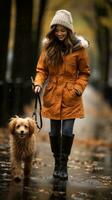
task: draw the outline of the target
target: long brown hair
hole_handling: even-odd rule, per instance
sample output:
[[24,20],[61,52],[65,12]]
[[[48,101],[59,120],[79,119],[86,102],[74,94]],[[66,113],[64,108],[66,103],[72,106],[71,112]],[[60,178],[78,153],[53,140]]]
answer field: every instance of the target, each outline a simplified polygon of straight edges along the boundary
[[59,40],[55,35],[55,33],[56,25],[51,28],[50,32],[47,33],[46,38],[48,38],[49,41],[46,47],[46,63],[51,65],[53,66],[57,66],[63,63],[63,55],[66,55],[73,51],[73,48],[74,46],[77,42],[77,38],[76,38],[74,33],[72,33],[72,31],[66,28],[67,30],[67,37],[63,42],[59,41]]

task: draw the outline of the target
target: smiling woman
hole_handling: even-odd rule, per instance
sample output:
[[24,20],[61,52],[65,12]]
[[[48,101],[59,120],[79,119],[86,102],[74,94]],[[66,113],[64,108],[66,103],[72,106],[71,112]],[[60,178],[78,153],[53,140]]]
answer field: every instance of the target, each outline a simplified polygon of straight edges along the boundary
[[65,40],[65,39],[67,36],[67,31],[65,27],[60,25],[57,25],[56,28],[55,32],[55,36],[61,41]]
[[43,46],[42,52],[39,59],[36,69],[35,84],[35,93],[40,92],[41,88],[47,79],[47,82],[43,96],[43,102],[42,113],[43,117],[49,118],[50,122],[51,130],[49,135],[50,139],[51,149],[53,153],[55,160],[55,166],[53,174],[54,177],[58,177],[65,180],[68,179],[67,164],[71,149],[74,137],[73,131],[73,127],[75,119],[84,117],[84,112],[82,98],[82,94],[88,83],[90,73],[90,69],[88,65],[88,56],[85,48],[88,47],[88,42],[84,39],[82,37],[78,37],[74,32],[73,27],[73,22],[72,17],[70,12],[66,10],[58,10],[55,14],[51,22],[50,27],[50,31],[47,33],[46,38],[47,39]]

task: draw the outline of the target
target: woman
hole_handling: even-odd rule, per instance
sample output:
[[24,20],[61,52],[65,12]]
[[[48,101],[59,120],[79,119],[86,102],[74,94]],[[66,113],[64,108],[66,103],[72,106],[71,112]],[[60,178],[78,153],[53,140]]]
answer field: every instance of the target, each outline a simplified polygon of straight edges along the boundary
[[51,130],[49,134],[51,147],[55,160],[55,165],[53,175],[54,177],[58,177],[67,181],[68,177],[67,167],[68,157],[70,154],[73,141],[74,138],[73,129],[74,122],[76,118],[84,118],[84,113],[82,99],[82,94],[85,88],[88,83],[88,79],[90,74],[90,70],[88,66],[88,60],[86,51],[84,47],[88,47],[88,42],[81,37],[75,35],[73,29],[73,22],[72,17],[70,12],[66,10],[58,10],[54,16],[51,22],[50,27],[50,31],[47,35],[36,69],[36,74],[34,83],[35,85],[35,93],[40,92],[41,89],[46,80],[46,86],[44,91],[43,100],[43,104],[42,113],[43,117],[50,118],[50,126]]

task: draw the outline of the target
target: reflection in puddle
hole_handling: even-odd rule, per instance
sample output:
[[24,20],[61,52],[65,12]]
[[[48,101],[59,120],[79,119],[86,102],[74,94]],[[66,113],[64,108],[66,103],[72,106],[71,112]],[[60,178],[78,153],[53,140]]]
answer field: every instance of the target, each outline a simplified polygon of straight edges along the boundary
[[53,187],[51,196],[50,196],[49,200],[67,200],[66,191],[66,181],[61,181],[57,179],[58,180],[54,179],[53,183]]

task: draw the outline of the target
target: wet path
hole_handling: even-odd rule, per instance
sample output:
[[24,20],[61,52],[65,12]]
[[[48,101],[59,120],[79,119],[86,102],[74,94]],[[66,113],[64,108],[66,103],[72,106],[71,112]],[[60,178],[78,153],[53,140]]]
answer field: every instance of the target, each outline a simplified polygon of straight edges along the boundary
[[53,162],[52,156],[50,151],[49,144],[45,142],[38,143],[38,152],[39,152],[37,160],[33,167],[31,178],[29,181],[24,180],[19,183],[11,182],[9,157],[7,144],[4,146],[0,145],[0,200],[21,200],[19,199],[28,200],[32,199],[45,200],[53,200],[57,199],[64,200],[62,199],[71,200],[89,200],[94,199],[103,200],[111,200],[112,198],[112,151],[105,147],[87,147],[80,145],[73,145],[73,147],[68,166],[69,176],[69,181],[61,181],[52,178]]
[[[33,166],[32,173],[30,180],[24,180],[18,183],[11,181],[10,169],[9,154],[8,135],[7,130],[4,129],[0,130],[0,200],[65,200],[112,200],[112,145],[110,134],[111,136],[111,120],[109,110],[101,100],[101,97],[94,97],[94,93],[92,93],[92,101],[86,95],[85,99],[87,98],[86,110],[88,114],[87,119],[81,120],[82,122],[77,121],[75,129],[78,134],[76,134],[76,138],[74,142],[71,154],[68,165],[69,179],[68,181],[61,181],[52,178],[53,164],[53,160],[49,145],[47,134],[41,134],[37,143],[38,150],[38,154],[37,159]],[[101,105],[102,102],[103,108]]]

